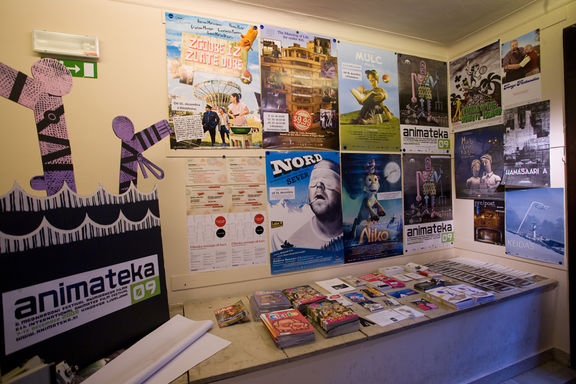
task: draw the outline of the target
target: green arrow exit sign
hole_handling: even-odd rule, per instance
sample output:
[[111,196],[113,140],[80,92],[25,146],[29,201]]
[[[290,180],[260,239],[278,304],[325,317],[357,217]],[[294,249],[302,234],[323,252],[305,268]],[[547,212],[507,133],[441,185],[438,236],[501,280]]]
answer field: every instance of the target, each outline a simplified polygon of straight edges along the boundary
[[67,67],[71,73],[73,77],[90,78],[97,78],[97,62],[92,62],[76,60],[57,60]]

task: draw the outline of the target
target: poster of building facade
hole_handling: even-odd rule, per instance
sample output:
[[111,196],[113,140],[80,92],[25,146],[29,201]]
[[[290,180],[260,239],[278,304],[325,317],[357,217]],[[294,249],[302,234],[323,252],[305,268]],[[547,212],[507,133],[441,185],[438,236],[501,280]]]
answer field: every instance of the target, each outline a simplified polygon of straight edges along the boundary
[[450,155],[412,154],[405,154],[403,159],[404,207],[405,239],[405,252],[409,252],[442,247],[453,245],[454,238],[453,223],[451,180],[451,162]]
[[450,62],[449,67],[450,89],[450,113],[452,125],[456,130],[471,128],[477,126],[492,125],[501,123],[502,105],[500,45],[497,41],[489,45]]
[[503,143],[504,137],[504,128],[501,124],[493,126],[486,127],[455,133],[454,157],[455,177],[456,197],[466,199],[504,199],[504,189],[501,185],[504,171]]
[[259,157],[204,157],[188,159],[186,163],[186,199],[189,257],[189,272],[201,272],[267,264],[268,260],[266,200],[264,159]]
[[344,244],[344,259],[346,263],[382,258],[390,256],[403,254],[403,215],[402,200],[401,159],[400,154],[380,154],[342,153],[342,201]]
[[275,274],[343,263],[343,245],[340,166],[339,153],[330,151],[267,151],[266,156],[266,167],[269,210],[271,250],[270,254],[271,272]]
[[497,245],[505,245],[505,219],[504,200],[474,200],[474,240],[480,242]]
[[503,183],[508,186],[533,187],[548,187],[550,183],[550,101],[543,101],[504,110],[504,125],[505,129],[504,140],[504,170]]
[[260,46],[262,79],[263,144],[265,148],[288,149],[314,149],[339,150],[338,66],[336,40],[328,37],[270,26],[261,26],[260,34],[261,42]]
[[447,101],[448,88],[447,73],[447,63],[419,57],[402,54],[397,54],[399,90],[400,117],[402,144],[403,151],[410,153],[418,152],[425,153],[449,153],[451,148],[449,130],[449,113]]
[[[258,29],[253,25],[165,12],[168,91],[169,105],[169,120],[175,129],[170,138],[171,149],[186,149],[215,147],[238,148],[261,148],[262,142],[260,107],[260,69],[258,49]],[[208,112],[207,105],[211,106],[210,114],[206,116]]]
[[511,255],[560,265],[564,264],[564,190],[560,188],[533,188],[529,189],[507,190],[505,202],[506,208],[506,252]]
[[338,46],[340,65],[339,71],[340,81],[339,87],[340,93],[340,124],[341,146],[342,150],[363,151],[400,151],[400,139],[398,89],[398,74],[395,52],[344,42],[340,42]]
[[541,98],[540,49],[540,30],[538,29],[516,38],[503,44],[501,48],[503,77],[502,81],[503,85],[503,102],[504,108],[509,108],[515,105],[520,105],[540,100]]

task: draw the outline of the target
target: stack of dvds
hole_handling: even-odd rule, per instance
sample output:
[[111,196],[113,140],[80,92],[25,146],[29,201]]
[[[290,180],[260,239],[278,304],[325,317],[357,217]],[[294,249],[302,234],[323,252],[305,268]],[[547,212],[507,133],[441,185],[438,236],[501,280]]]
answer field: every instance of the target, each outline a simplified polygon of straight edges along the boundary
[[287,297],[283,294],[281,290],[266,290],[262,291],[255,291],[250,299],[250,303],[254,320],[260,319],[260,314],[291,308],[291,304]]
[[279,348],[283,348],[315,341],[314,327],[308,321],[297,309],[287,309],[263,314],[259,317],[271,335],[275,343]]
[[322,335],[327,338],[358,331],[360,324],[358,315],[348,308],[337,302],[327,300],[317,303],[313,303],[308,306],[308,317]]
[[305,285],[292,288],[284,289],[283,292],[292,304],[293,308],[297,309],[305,313],[305,307],[312,303],[321,301],[326,299],[326,295],[319,292],[319,291],[308,285]]

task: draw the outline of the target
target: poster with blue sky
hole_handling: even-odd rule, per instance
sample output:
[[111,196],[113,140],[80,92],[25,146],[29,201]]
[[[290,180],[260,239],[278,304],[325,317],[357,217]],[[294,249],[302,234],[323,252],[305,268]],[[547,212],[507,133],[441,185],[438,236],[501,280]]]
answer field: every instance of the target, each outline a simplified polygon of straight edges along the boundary
[[[258,148],[262,146],[262,140],[260,110],[260,67],[258,49],[258,28],[252,25],[167,12],[165,16],[166,28],[167,71],[169,108],[169,122],[173,125],[175,133],[170,137],[171,149],[186,149],[215,147],[240,148]],[[202,115],[207,104],[212,107],[212,111],[217,112],[221,123],[228,122],[227,130],[220,131],[220,124],[214,129],[204,130],[202,124]]]
[[344,152],[342,156],[342,199],[345,258],[346,263],[369,260],[397,255],[401,255],[403,251],[403,214],[402,199],[401,154],[380,154],[348,153]]
[[339,73],[340,119],[341,148],[345,151],[400,151],[401,146],[398,92],[398,74],[396,53],[372,47],[343,42],[339,42],[338,48],[340,63]]
[[295,271],[343,263],[343,246],[340,167],[339,153],[330,151],[266,151],[266,171],[269,208],[271,260],[271,270],[273,274]]
[[533,189],[507,190],[505,194],[506,240],[506,252],[511,255],[554,264],[563,265],[564,261],[565,238],[564,233],[564,188],[538,188]]

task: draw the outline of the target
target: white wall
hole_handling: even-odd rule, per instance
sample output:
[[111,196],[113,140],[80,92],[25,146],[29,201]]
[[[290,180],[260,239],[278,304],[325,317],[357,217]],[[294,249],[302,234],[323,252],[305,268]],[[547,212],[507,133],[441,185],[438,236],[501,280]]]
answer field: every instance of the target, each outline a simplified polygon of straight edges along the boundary
[[[451,59],[459,57],[468,52],[482,47],[498,39],[503,43],[536,29],[540,28],[542,93],[542,100],[550,100],[551,116],[551,131],[550,135],[551,155],[551,187],[564,189],[566,171],[564,165],[565,150],[564,145],[564,91],[562,30],[576,22],[576,3],[553,1],[537,1],[520,12],[488,27],[479,33],[465,38],[448,48],[448,55]],[[569,319],[567,262],[562,266],[527,260],[505,254],[504,247],[490,245],[473,241],[473,200],[455,199],[454,208],[455,215],[454,222],[456,232],[455,255],[478,259],[540,274],[558,280],[559,284],[555,303],[551,308],[555,332],[553,338],[554,346],[568,353],[570,347],[569,342]],[[569,236],[565,236],[568,247]]]
[[[562,28],[576,22],[576,12],[574,2],[553,10],[560,3],[552,1],[538,1],[518,15],[491,26],[476,35],[465,37],[449,48],[406,37],[391,35],[320,20],[249,7],[241,4],[221,1],[136,0],[141,5],[107,0],[2,0],[0,7],[0,61],[30,75],[30,66],[40,57],[32,51],[31,32],[35,29],[99,36],[101,46],[101,58],[98,63],[98,79],[74,79],[73,91],[63,98],[79,194],[89,195],[101,184],[110,191],[117,191],[120,143],[112,131],[111,122],[118,115],[127,115],[139,130],[167,117],[166,62],[162,15],[165,10],[257,24],[269,24],[315,32],[345,40],[440,60],[450,60],[500,38],[503,42],[537,28],[542,28],[542,60],[543,98],[551,100],[553,160],[552,167],[552,186],[560,187],[564,185],[563,152],[563,135]],[[472,201],[455,199],[456,250],[440,251],[290,274],[272,277],[268,267],[255,267],[216,272],[188,274],[184,181],[184,158],[175,157],[165,142],[146,151],[146,157],[166,171],[166,178],[161,181],[139,177],[139,189],[150,192],[158,184],[165,261],[170,303],[176,303],[201,297],[218,296],[232,292],[243,294],[256,289],[279,288],[325,278],[363,272],[385,265],[401,264],[411,261],[422,262],[453,255],[464,255],[532,271],[557,279],[560,283],[554,302],[547,316],[555,320],[556,330],[550,344],[568,352],[567,274],[566,269],[506,256],[501,247],[482,246],[472,241]],[[0,193],[6,193],[15,181],[33,194],[28,185],[29,178],[42,173],[33,115],[31,111],[8,100],[0,98],[0,114],[3,118],[3,138],[0,142]],[[478,250],[483,253],[473,254],[464,250]],[[207,155],[203,150],[193,156]]]

